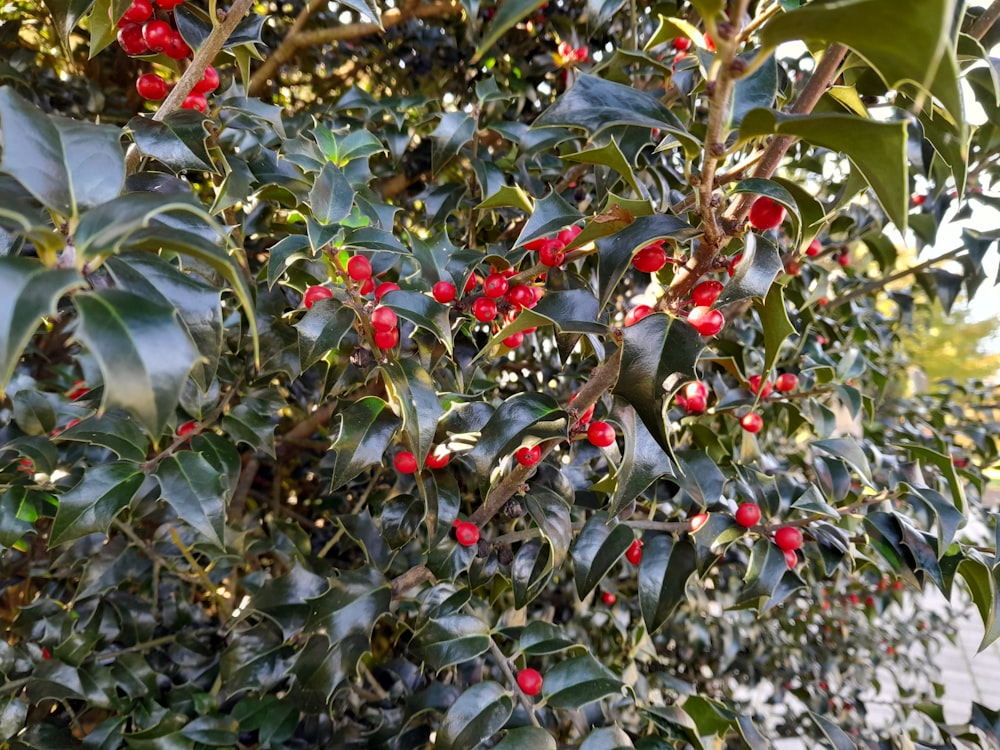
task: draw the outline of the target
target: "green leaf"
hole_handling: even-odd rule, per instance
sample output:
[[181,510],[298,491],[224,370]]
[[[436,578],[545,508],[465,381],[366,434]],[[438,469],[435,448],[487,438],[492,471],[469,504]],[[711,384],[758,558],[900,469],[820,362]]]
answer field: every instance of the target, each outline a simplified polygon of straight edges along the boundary
[[900,446],[906,449],[911,458],[934,465],[947,480],[952,496],[954,507],[965,517],[970,512],[964,490],[964,481],[959,475],[951,456],[931,449],[925,446],[911,443],[901,443]]
[[220,716],[204,715],[197,717],[184,726],[181,732],[183,736],[195,742],[217,747],[226,746],[231,746],[239,742],[239,723],[230,717]]
[[72,489],[59,497],[59,506],[52,529],[50,544],[56,546],[92,533],[106,533],[117,514],[128,505],[144,480],[144,476],[135,463],[116,462],[92,467],[84,475],[82,480]]
[[571,205],[558,193],[553,190],[547,195],[535,202],[534,209],[528,220],[525,224],[513,248],[518,248],[533,240],[554,234],[578,221],[582,216],[578,209]]
[[560,709],[578,709],[587,704],[607,696],[620,694],[623,684],[618,678],[592,656],[587,653],[558,663],[547,672],[543,684],[543,694],[549,707]]
[[849,464],[869,485],[872,481],[871,470],[867,457],[859,444],[853,438],[838,438],[811,442],[812,447],[843,460]]
[[238,405],[232,408],[222,421],[221,426],[235,442],[245,443],[255,449],[275,457],[275,442],[274,435],[275,423],[272,417],[275,410],[272,401],[264,398],[257,398],[249,394]]
[[968,556],[959,562],[958,572],[967,583],[972,600],[980,614],[984,627],[985,633],[978,652],[981,652],[1000,638],[1000,616],[998,616],[1000,581],[1000,573],[996,572],[978,556]]
[[781,258],[775,245],[762,236],[750,233],[745,236],[745,243],[741,259],[735,267],[733,276],[712,306],[718,308],[738,301],[755,297],[763,299],[767,297],[774,280],[783,269]]
[[545,0],[505,0],[497,6],[497,11],[486,33],[477,45],[475,53],[470,61],[471,64],[478,63],[482,58],[507,31],[528,16],[536,11],[543,5]]
[[592,730],[585,740],[579,745],[579,750],[631,750],[634,745],[629,735],[621,728],[617,726],[610,726]]
[[436,336],[450,354],[453,348],[453,340],[449,315],[449,307],[439,304],[431,297],[417,292],[405,290],[394,290],[382,297],[382,304],[396,312],[398,316],[409,321],[419,328],[423,328]]
[[558,333],[598,334],[607,334],[607,326],[596,321],[600,317],[598,311],[598,301],[588,289],[572,289],[568,290],[547,292],[534,308],[522,310],[514,320],[500,329],[480,351],[472,361],[477,363],[480,358],[491,356],[504,339],[514,334],[532,327],[553,326]]
[[180,519],[193,528],[199,536],[220,549],[224,549],[225,495],[236,488],[227,487],[227,478],[222,474],[202,455],[191,451],[185,451],[167,457],[159,464],[154,475],[160,484],[163,499],[174,509]]
[[74,299],[80,318],[76,335],[97,359],[104,379],[102,410],[119,407],[131,413],[151,435],[159,435],[178,403],[185,380],[198,359],[198,352],[188,333],[181,325],[175,308],[114,288],[94,292],[77,294]]
[[466,458],[472,462],[482,487],[489,487],[501,459],[511,455],[530,436],[529,444],[536,444],[548,439],[567,437],[568,415],[552,397],[543,393],[525,392],[516,394],[502,403],[482,428],[481,433],[473,449],[466,454]]
[[434,746],[438,750],[462,750],[475,747],[496,734],[506,723],[513,712],[513,700],[497,682],[485,681],[476,684],[465,690],[452,705],[442,719]]
[[207,146],[209,135],[207,126],[211,121],[201,113],[191,110],[184,110],[170,114],[161,121],[139,115],[128,122],[128,128],[139,151],[143,156],[155,159],[174,173],[190,170],[204,170],[217,172]]
[[476,130],[476,123],[474,119],[464,112],[449,112],[443,114],[435,130],[430,134],[432,149],[433,174],[437,175],[461,150],[474,137]]
[[533,620],[522,629],[518,643],[519,650],[530,656],[543,656],[561,652],[569,649],[577,645],[574,641],[568,640],[560,628],[548,622]]
[[692,450],[676,451],[675,456],[680,474],[679,484],[692,498],[699,505],[704,508],[711,506],[718,502],[721,498],[725,483],[725,478],[718,466],[709,454],[703,451]]
[[634,499],[638,498],[655,480],[664,475],[675,476],[675,470],[671,459],[654,439],[642,421],[638,419],[635,409],[629,405],[621,405],[614,410],[615,416],[622,428],[624,439],[624,451],[621,462],[614,477],[616,483],[608,511],[612,517]]
[[828,739],[835,750],[857,750],[857,745],[853,742],[848,734],[830,720],[810,710],[808,714],[820,730],[824,736]]
[[607,306],[631,264],[632,257],[641,249],[654,240],[664,239],[683,241],[691,238],[700,233],[686,222],[668,214],[654,214],[647,216],[640,216],[622,230],[608,237],[597,241],[600,265],[598,271],[599,300],[601,309]]
[[842,43],[854,50],[875,69],[889,89],[897,89],[909,84],[935,96],[941,101],[953,122],[962,122],[963,114],[952,41],[944,30],[952,27],[957,0],[924,0],[907,8],[907,13],[901,13],[897,0],[843,0],[833,3],[811,4],[773,18],[760,30],[762,44],[772,48],[785,41],[804,40]]
[[59,299],[71,289],[85,285],[82,277],[73,269],[48,269],[35,259],[15,257],[0,257],[0,364],[0,395],[4,392],[25,348],[38,327],[43,316],[54,314]]
[[[330,588],[318,597],[310,599],[310,616],[307,629],[320,629],[333,645],[355,641],[355,647],[369,651],[371,633],[379,619],[390,611],[391,593],[389,584],[380,570],[373,567],[364,567],[359,570],[342,572],[330,582]],[[353,673],[356,668],[356,663],[348,665]]]
[[466,662],[488,651],[490,638],[488,625],[478,618],[467,614],[452,614],[447,616],[430,620],[415,636],[416,645],[423,659],[435,670]]
[[354,326],[358,319],[352,309],[333,299],[322,299],[315,303],[294,326],[298,332],[299,354],[300,362],[303,369],[326,357],[332,350],[338,348],[343,338]]
[[701,150],[701,143],[688,132],[678,118],[656,98],[631,86],[612,82],[591,75],[581,74],[573,86],[535,120],[532,127],[567,126],[584,129],[592,136],[609,127],[627,125],[656,128],[674,137],[680,142],[689,158],[696,156]]
[[609,525],[609,517],[603,513],[597,513],[588,520],[578,536],[572,550],[572,557],[574,565],[574,576],[578,596],[583,599],[598,586],[636,538],[631,528],[622,524]]
[[786,339],[797,331],[789,320],[784,298],[783,287],[776,285],[772,285],[762,303],[755,298],[754,304],[762,324],[764,339],[764,373],[771,373],[780,355],[782,346]]
[[921,487],[908,487],[909,493],[906,497],[911,502],[915,501],[929,509],[935,518],[938,531],[939,558],[943,556],[952,543],[958,530],[965,524],[966,520],[962,513],[955,508],[945,497],[931,488]]
[[[572,522],[570,516],[570,500],[542,482],[534,480],[523,500],[529,514],[541,530],[545,539],[551,544],[553,555],[553,565],[560,568],[569,549],[572,538]],[[539,475],[543,476],[540,469]]]
[[555,740],[549,732],[539,727],[527,726],[509,730],[502,741],[494,746],[494,750],[557,750],[557,745]]
[[380,368],[384,374],[387,390],[397,413],[401,414],[403,419],[402,428],[408,439],[409,445],[421,465],[432,448],[438,421],[444,411],[439,401],[434,383],[431,377],[416,359],[406,358],[385,363]]
[[331,162],[326,162],[309,193],[309,203],[312,208],[313,215],[320,224],[325,225],[341,221],[349,215],[354,202],[355,192],[341,170]]
[[382,463],[387,448],[401,422],[382,399],[372,396],[368,396],[358,400],[339,413],[339,429],[337,437],[330,449],[334,456],[331,486],[331,491],[340,488],[371,466]]
[[[16,695],[0,698],[0,742],[6,742],[18,734],[24,725],[28,712],[29,704]],[[545,745],[528,745],[527,747],[545,748]],[[554,742],[551,746],[555,750]]]
[[635,192],[641,195],[645,193],[644,188],[640,186],[631,165],[619,147],[613,136],[606,145],[562,155],[562,158],[567,161],[605,166],[618,172]]
[[698,568],[696,551],[693,543],[686,537],[680,540],[668,535],[657,535],[644,539],[643,555],[639,565],[638,578],[640,608],[647,631],[652,634],[665,624],[679,604],[687,599],[686,587],[689,580]]
[[748,568],[744,578],[744,585],[737,603],[738,608],[750,607],[763,614],[781,602],[796,588],[803,584],[794,573],[789,570],[783,551],[766,538],[761,538],[754,543]]
[[766,109],[756,109],[746,115],[740,127],[740,139],[751,138],[774,134],[798,137],[813,144],[845,154],[871,186],[890,219],[902,232],[907,225],[908,197],[906,147],[907,137],[905,121],[880,122],[838,113],[803,115],[788,115]]
[[118,128],[81,122],[64,118],[48,116],[8,87],[1,87],[0,92],[0,141],[2,148],[0,171],[10,174],[49,209],[64,217],[76,217],[79,209],[97,205],[112,199],[119,194],[125,179],[125,166]]
[[533,202],[526,192],[519,186],[514,186],[502,185],[493,193],[487,197],[475,207],[478,209],[510,207],[518,208],[529,213],[533,210]]
[[545,590],[554,572],[554,557],[551,543],[546,539],[531,539],[520,546],[511,564],[511,580],[514,606],[519,609],[527,606]]
[[623,398],[633,406],[649,432],[666,452],[671,451],[666,425],[667,419],[668,397],[682,380],[695,378],[695,364],[704,346],[703,338],[686,322],[663,314],[652,314],[623,330],[621,371],[612,393]]
[[[729,127],[738,127],[746,113],[756,108],[763,107],[768,108],[772,106],[778,90],[778,64],[774,56],[768,56],[765,62],[760,65],[751,75],[737,80],[733,90]],[[737,56],[748,63],[754,62],[757,54],[767,54],[762,52],[754,52]]]
[[112,273],[119,288],[165,305],[175,306],[185,328],[197,346],[201,360],[193,369],[192,374],[201,389],[206,391],[216,374],[223,344],[223,322],[219,289],[204,282],[192,274],[184,274],[175,266],[152,254],[132,254],[108,259],[105,265]]
[[70,50],[70,35],[83,17],[90,9],[93,0],[43,0],[51,15],[63,46],[66,50]]

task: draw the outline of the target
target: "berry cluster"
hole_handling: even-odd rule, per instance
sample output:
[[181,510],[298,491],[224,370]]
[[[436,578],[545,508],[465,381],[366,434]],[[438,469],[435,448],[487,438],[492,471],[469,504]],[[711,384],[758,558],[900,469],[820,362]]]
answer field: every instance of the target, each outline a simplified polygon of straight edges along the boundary
[[[186,59],[192,57],[192,51],[173,24],[173,9],[185,0],[133,0],[117,23],[118,28],[117,37],[118,43],[127,54],[134,57],[160,53],[174,60]],[[209,66],[183,102],[182,108],[206,112],[208,108],[206,95],[216,90],[219,84],[219,78],[215,69]],[[136,80],[136,90],[142,98],[151,101],[160,101],[167,96],[170,86],[164,78],[156,73],[146,73]],[[154,7],[154,2],[160,13]]]

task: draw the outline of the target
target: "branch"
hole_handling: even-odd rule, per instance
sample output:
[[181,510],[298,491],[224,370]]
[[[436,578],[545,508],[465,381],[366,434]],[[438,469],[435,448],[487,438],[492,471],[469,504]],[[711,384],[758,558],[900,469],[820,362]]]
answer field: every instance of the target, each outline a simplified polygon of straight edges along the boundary
[[965,247],[959,247],[914,266],[907,268],[883,278],[865,284],[849,293],[829,302],[826,309],[831,309],[849,302],[857,298],[867,296],[873,292],[905,277],[916,274],[943,261],[954,259],[965,251]]
[[[218,54],[239,23],[249,11],[253,0],[235,0],[221,22],[214,26],[212,31],[196,53],[191,63],[152,118],[155,121],[161,121],[171,114],[179,110],[184,100],[203,76],[205,71]],[[134,143],[129,149],[126,159],[127,174],[134,173],[142,156]]]
[[406,7],[389,9],[381,15],[382,27],[375,23],[359,23],[302,31],[297,18],[289,33],[279,47],[252,76],[248,89],[250,95],[257,95],[267,82],[275,77],[281,65],[293,59],[298,49],[341,41],[352,40],[375,34],[412,19],[442,17],[462,12],[461,3],[456,0],[444,0],[426,5],[414,3],[407,3]]
[[[789,110],[793,114],[806,114],[812,111],[835,78],[836,73],[847,52],[847,48],[839,44],[833,44],[828,47],[799,96]],[[772,139],[753,173],[753,177],[766,179],[771,177],[795,139],[790,136],[779,136]],[[751,194],[741,194],[725,213],[724,222],[731,226],[738,226],[745,220],[753,203],[757,199]]]
[[260,89],[275,72],[279,66],[291,58],[295,50],[293,39],[299,33],[311,14],[320,8],[327,0],[311,0],[302,9],[289,29],[281,43],[261,66],[252,76],[248,88],[247,96],[257,96]]
[[1000,17],[1000,0],[995,0],[990,6],[980,14],[971,28],[969,34],[980,41],[988,32]]

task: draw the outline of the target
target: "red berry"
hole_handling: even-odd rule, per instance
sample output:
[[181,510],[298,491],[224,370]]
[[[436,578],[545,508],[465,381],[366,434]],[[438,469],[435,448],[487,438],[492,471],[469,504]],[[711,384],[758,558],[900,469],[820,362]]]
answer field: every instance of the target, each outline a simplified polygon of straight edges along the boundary
[[151,18],[153,10],[150,0],[134,0],[121,18],[132,23],[143,23]]
[[541,450],[540,446],[536,445],[530,447],[526,446],[522,446],[515,451],[515,459],[523,466],[529,467],[538,463],[541,458]]
[[761,398],[766,398],[772,393],[772,385],[770,381],[762,382],[762,375],[755,375],[748,378],[748,384],[751,391],[755,395],[759,394]]
[[68,430],[74,427],[79,424],[80,424],[81,420],[79,419],[71,419],[66,425],[64,429]]
[[395,329],[398,324],[398,318],[395,312],[391,309],[387,307],[378,307],[372,313],[371,318],[371,322],[374,329],[379,332],[389,332]]
[[699,283],[691,290],[691,298],[695,306],[704,306],[709,307],[714,304],[725,286],[721,282],[714,280],[708,280]]
[[197,428],[197,422],[192,420],[181,424],[177,427],[176,434],[180,437],[186,436],[194,432]]
[[435,300],[443,305],[451,302],[455,299],[457,292],[455,285],[448,281],[440,281],[435,283],[432,289],[432,294]]
[[142,25],[129,23],[118,29],[117,38],[119,44],[126,53],[131,56],[136,56],[144,54],[148,52],[149,48],[143,37]]
[[706,524],[709,517],[707,513],[698,513],[691,517],[690,520],[691,532],[696,532]]
[[706,306],[695,306],[690,312],[688,316],[688,321],[697,332],[703,336],[713,336],[721,331],[725,323],[724,315],[719,311],[712,309]]
[[440,469],[446,467],[450,460],[450,453],[443,451],[432,451],[427,457],[425,464],[432,469]]
[[807,248],[805,252],[808,257],[816,257],[821,253],[822,249],[822,245],[818,239],[814,238],[810,243]]
[[373,277],[368,277],[363,281],[359,289],[359,293],[362,297],[372,293],[375,288],[375,282]]
[[560,249],[563,247],[561,243],[556,243],[555,248],[548,245],[543,246],[539,252],[539,259],[545,265],[551,267],[556,267],[561,265],[565,259],[565,253]]
[[841,253],[837,257],[837,261],[841,267],[847,268],[850,264],[850,256],[846,251]]
[[803,545],[803,536],[801,531],[797,527],[789,526],[783,526],[776,531],[774,537],[775,544],[781,549],[786,552],[798,550]]
[[802,268],[797,260],[791,259],[786,264],[784,269],[786,274],[792,276],[798,276]]
[[758,524],[761,518],[761,511],[759,506],[754,502],[741,504],[738,508],[735,517],[736,522],[742,527],[749,528]]
[[480,277],[475,274],[472,274],[467,281],[464,288],[464,294],[468,295],[470,293],[476,288],[477,284],[481,281]]
[[654,243],[641,249],[632,259],[632,265],[641,272],[646,273],[654,273],[663,268],[666,263],[667,258],[666,253],[660,244]]
[[379,284],[374,290],[374,300],[378,303],[384,295],[392,291],[400,290],[399,285],[388,281]]
[[532,307],[537,303],[533,289],[529,286],[521,284],[509,289],[506,294],[507,300],[512,304],[518,307],[524,307],[528,308]]
[[51,653],[44,645],[41,649],[41,655],[44,660],[49,660],[52,658]]
[[347,262],[347,272],[351,279],[355,281],[364,281],[372,276],[372,269],[370,261],[364,256],[358,255],[351,257]]
[[755,201],[751,208],[749,215],[749,221],[752,226],[761,230],[767,230],[775,228],[781,224],[785,215],[785,208],[780,204],[768,197],[762,196]]
[[28,458],[24,458],[19,461],[18,468],[18,472],[28,473],[30,474],[34,472],[34,468],[33,461]]
[[477,526],[470,522],[459,522],[455,527],[455,533],[458,543],[463,546],[469,547],[477,544],[480,538],[480,532]]
[[213,66],[208,66],[205,71],[201,80],[194,85],[193,90],[197,93],[209,93],[217,89],[220,81],[217,71]]
[[164,10],[172,10],[178,5],[182,4],[185,0],[155,0],[157,5]]
[[790,569],[794,569],[798,562],[798,557],[795,551],[789,550],[784,552],[786,564]]
[[584,230],[581,226],[574,225],[560,231],[557,235],[556,239],[564,247],[570,244]]
[[303,303],[306,309],[310,309],[316,302],[322,299],[332,298],[333,294],[331,290],[322,286],[309,286],[306,291],[303,298]]
[[677,402],[685,409],[688,414],[702,414],[707,408],[707,399],[703,396],[698,396],[686,397],[680,396]]
[[[179,33],[175,31],[166,45],[163,51],[165,55],[175,60],[181,60],[187,58],[192,54],[192,50],[186,43]],[[197,83],[194,88],[194,93],[203,93],[198,90]]]
[[753,411],[743,416],[740,420],[741,427],[748,432],[753,433],[757,433],[763,428],[763,420],[761,416]]
[[673,40],[673,48],[678,51],[686,51],[690,48],[692,43],[690,39],[686,37],[678,37]]
[[473,304],[472,309],[474,317],[481,322],[488,322],[494,320],[497,314],[497,306],[495,301],[487,297],[479,297]]
[[587,439],[594,445],[598,447],[608,447],[615,443],[616,437],[616,433],[614,427],[608,423],[603,421],[595,421],[590,423],[587,430]]
[[388,331],[376,331],[373,338],[375,343],[380,349],[385,350],[392,349],[398,344],[400,339],[398,329],[395,328]]
[[691,381],[684,386],[682,390],[684,397],[689,399],[695,397],[700,397],[707,400],[708,392],[708,388],[702,381]]
[[641,540],[637,539],[632,542],[625,554],[626,559],[633,565],[638,565],[641,561],[643,553],[642,549],[643,543]]
[[139,77],[136,82],[136,87],[137,91],[141,97],[147,100],[157,101],[162,99],[167,95],[168,89],[166,82],[162,77],[154,73],[148,73]]
[[529,696],[535,696],[540,692],[543,680],[542,675],[536,670],[531,668],[527,668],[520,671],[516,676],[517,683],[522,692]]
[[706,33],[704,35],[704,41],[706,49],[711,52],[715,52],[717,49],[716,44],[714,40],[710,34]]
[[602,600],[606,606],[613,606],[616,602],[617,598],[616,595],[610,592],[602,592]]
[[208,106],[207,100],[203,95],[191,93],[185,98],[182,104],[182,109],[195,110],[203,113],[207,112]]
[[410,474],[416,472],[417,468],[417,461],[415,456],[412,452],[406,451],[401,451],[395,455],[393,460],[396,470],[404,474]]
[[625,317],[625,326],[630,327],[644,318],[654,313],[655,311],[651,306],[640,304],[628,311]]
[[495,299],[503,296],[508,291],[509,285],[507,279],[503,274],[494,272],[487,276],[483,283],[483,291],[486,296]]
[[174,32],[170,25],[166,22],[161,20],[153,20],[144,24],[142,28],[142,35],[145,42],[149,49],[155,52],[161,52],[170,42]]
[[775,380],[775,387],[777,391],[786,393],[795,390],[798,386],[799,380],[797,375],[793,373],[783,373]]
[[89,390],[84,381],[78,380],[73,385],[69,392],[67,393],[67,397],[71,400],[77,400],[83,397],[89,393]]
[[524,334],[519,332],[503,339],[503,344],[510,349],[517,349],[523,342]]

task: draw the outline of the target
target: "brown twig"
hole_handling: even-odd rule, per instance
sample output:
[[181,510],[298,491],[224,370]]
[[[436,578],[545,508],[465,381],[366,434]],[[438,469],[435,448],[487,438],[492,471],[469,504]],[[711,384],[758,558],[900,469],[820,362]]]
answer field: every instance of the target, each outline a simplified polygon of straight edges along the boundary
[[[161,121],[171,114],[179,110],[196,83],[201,80],[206,70],[240,22],[251,8],[253,0],[234,0],[223,21],[216,25],[196,53],[191,63],[152,118],[155,121]],[[126,158],[127,173],[134,173],[142,156],[134,143],[129,149]]]
[[358,23],[303,31],[299,30],[288,34],[282,43],[261,67],[253,74],[248,88],[251,95],[258,94],[264,85],[276,75],[281,65],[291,60],[299,49],[340,41],[346,41],[361,38],[390,28],[411,19],[434,18],[461,12],[463,6],[456,0],[446,0],[426,5],[412,2],[401,8],[390,9],[381,14],[382,27],[375,23]]
[[953,259],[965,252],[965,247],[959,247],[917,265],[907,268],[883,278],[867,283],[847,294],[841,296],[829,302],[827,306],[828,310],[840,306],[860,297],[867,296],[873,292],[907,276],[913,275],[944,261]]
[[1000,17],[1000,0],[995,0],[990,6],[979,15],[969,32],[970,36],[980,40],[984,37]]

